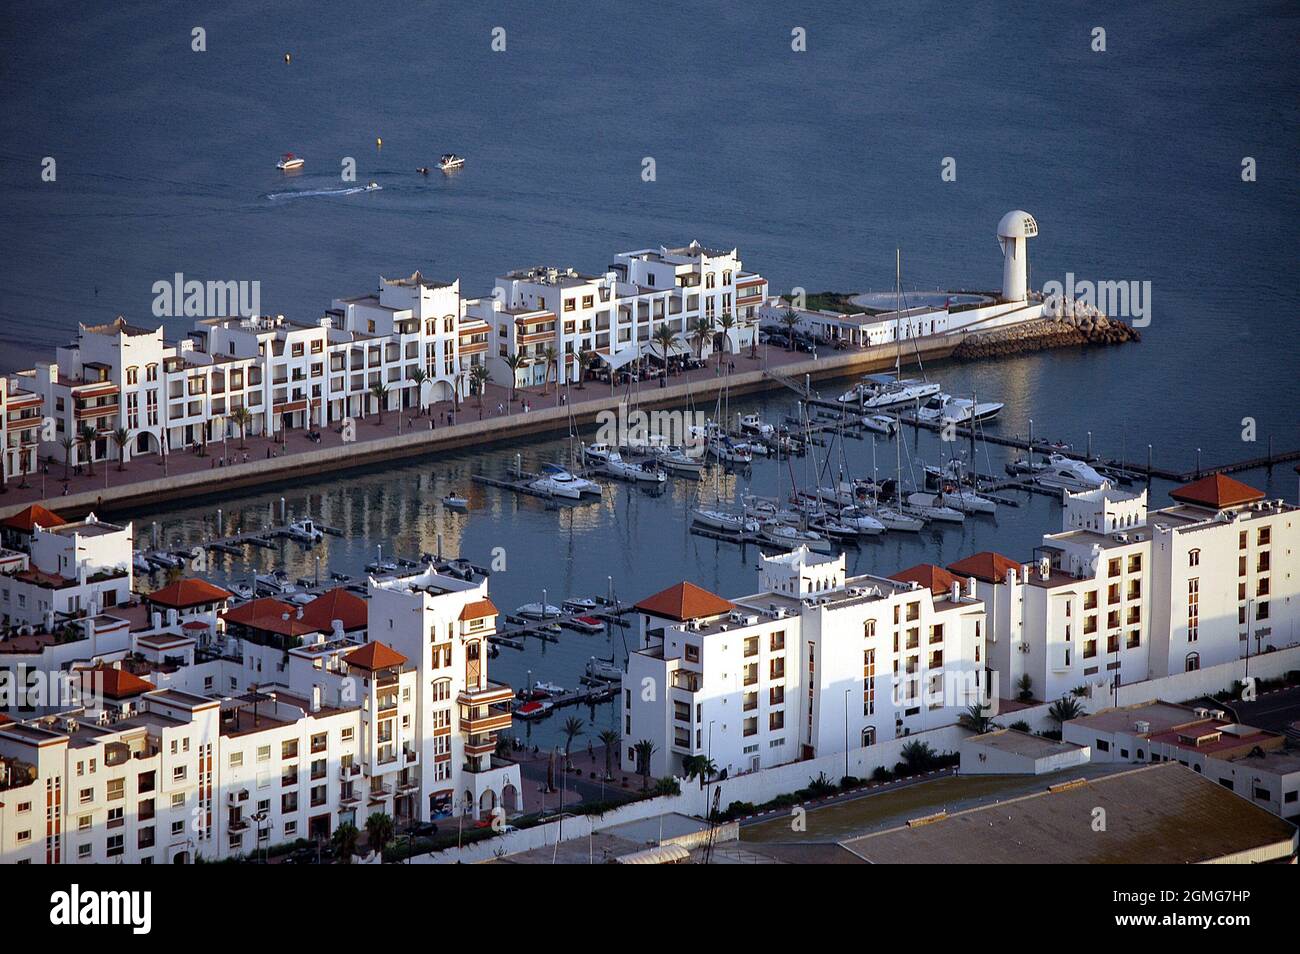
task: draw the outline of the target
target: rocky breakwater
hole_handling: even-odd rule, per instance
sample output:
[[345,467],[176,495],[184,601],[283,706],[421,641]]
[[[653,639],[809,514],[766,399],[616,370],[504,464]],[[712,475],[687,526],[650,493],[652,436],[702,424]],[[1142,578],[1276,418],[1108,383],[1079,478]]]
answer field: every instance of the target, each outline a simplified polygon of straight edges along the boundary
[[968,335],[954,350],[952,357],[959,359],[976,359],[1016,355],[1054,348],[1089,345],[1108,345],[1140,341],[1140,332],[1127,323],[1101,315],[1068,315],[1042,319],[996,330]]

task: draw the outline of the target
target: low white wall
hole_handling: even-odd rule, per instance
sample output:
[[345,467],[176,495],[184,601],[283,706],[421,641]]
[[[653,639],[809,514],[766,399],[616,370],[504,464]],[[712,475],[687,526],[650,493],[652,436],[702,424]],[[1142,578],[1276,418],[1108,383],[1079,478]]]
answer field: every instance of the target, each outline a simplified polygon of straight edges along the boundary
[[[1122,707],[1158,701],[1178,702],[1231,689],[1234,682],[1245,678],[1246,663],[1244,659],[1190,672],[1119,686],[1118,705]],[[1300,668],[1300,646],[1250,657],[1249,663],[1250,676],[1258,678],[1274,678]],[[1009,726],[1018,721],[1026,721],[1032,731],[1053,730],[1059,728],[1047,715],[1052,702],[1012,712],[999,713],[995,718],[998,724]],[[1089,714],[1116,706],[1114,691],[1083,698],[1079,700]]]

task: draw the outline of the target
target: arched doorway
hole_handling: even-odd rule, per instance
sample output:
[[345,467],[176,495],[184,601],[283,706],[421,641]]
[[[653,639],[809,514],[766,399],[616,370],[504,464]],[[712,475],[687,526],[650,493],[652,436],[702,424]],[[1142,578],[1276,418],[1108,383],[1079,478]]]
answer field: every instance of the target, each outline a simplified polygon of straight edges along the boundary
[[519,795],[518,791],[514,785],[510,783],[506,783],[502,789],[501,802],[502,807],[508,815],[516,813],[520,810],[519,801]]
[[478,804],[480,815],[491,812],[496,804],[496,793],[491,789],[487,789],[480,795]]

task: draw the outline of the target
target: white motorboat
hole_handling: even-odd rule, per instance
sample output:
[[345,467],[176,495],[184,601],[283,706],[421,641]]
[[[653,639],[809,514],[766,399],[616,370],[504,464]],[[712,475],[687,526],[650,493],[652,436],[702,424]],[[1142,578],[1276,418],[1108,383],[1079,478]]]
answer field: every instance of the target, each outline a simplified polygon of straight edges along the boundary
[[673,472],[690,475],[697,475],[701,473],[704,466],[704,462],[701,457],[694,457],[687,453],[682,447],[672,445],[662,449],[657,453],[655,458],[662,467]]
[[566,470],[555,465],[547,465],[543,470],[542,476],[530,482],[529,487],[535,491],[547,496],[578,500],[585,494],[601,494],[600,485],[586,479],[577,477]]
[[1110,482],[1087,463],[1057,454],[1051,454],[1045,466],[1035,472],[1033,478],[1039,485],[1075,492],[1098,489]]
[[[825,517],[809,524],[812,530],[828,538],[835,540],[852,540],[861,535],[856,525],[846,522],[834,517]],[[883,525],[879,528],[883,531]]]
[[441,500],[444,507],[450,509],[465,511],[469,509],[469,503],[467,499],[453,492],[443,496]]
[[287,576],[282,570],[276,570],[270,573],[254,575],[255,585],[258,590],[279,596],[288,596],[298,591],[295,585],[288,581]]
[[138,572],[147,574],[152,573],[155,568],[150,563],[146,557],[142,553],[136,552],[133,556],[133,568]]
[[876,535],[882,533],[886,530],[886,525],[879,519],[867,511],[856,508],[844,508],[835,520],[839,523],[853,528],[858,535]]
[[584,463],[602,465],[608,462],[613,454],[617,456],[617,452],[611,445],[601,442],[583,445],[582,454]]
[[917,420],[937,425],[960,424],[991,419],[996,416],[1004,408],[1005,404],[994,402],[977,402],[971,399],[955,397],[947,394],[939,394],[932,397],[916,411]]
[[860,419],[861,425],[868,430],[889,436],[893,435],[897,427],[897,419],[888,415],[877,414],[866,416]]
[[916,379],[896,379],[886,374],[871,374],[865,376],[861,382],[840,396],[839,402],[856,404],[865,409],[877,409],[921,401],[941,392],[940,384]]
[[395,562],[378,560],[367,564],[365,568],[369,573],[382,575],[391,574],[395,574],[399,568]]
[[548,715],[553,705],[545,700],[532,700],[513,707],[513,714],[521,719],[528,720],[538,719]]
[[601,466],[602,470],[611,477],[641,483],[663,484],[667,478],[663,471],[637,463],[625,460],[621,456],[617,451],[609,450],[607,458]]
[[926,519],[919,515],[906,513],[891,507],[884,507],[878,506],[871,509],[871,514],[885,526],[889,531],[918,532],[926,526]]
[[598,618],[591,616],[579,616],[567,621],[564,625],[572,629],[589,634],[601,633],[605,627],[603,622]]
[[598,604],[594,599],[586,597],[580,597],[567,599],[562,603],[562,609],[567,612],[574,613],[587,613],[597,610]]
[[914,492],[908,496],[907,501],[908,509],[930,520],[943,522],[960,523],[964,522],[965,516],[961,511],[945,505],[943,501],[938,495],[921,492]]
[[245,583],[236,582],[227,584],[227,588],[231,591],[238,600],[245,601],[252,600],[255,596],[254,588]]
[[586,663],[586,673],[589,678],[611,681],[619,681],[623,675],[623,669],[611,660],[600,659],[593,657]]
[[288,535],[299,542],[308,543],[320,542],[324,535],[322,530],[316,526],[310,518],[304,518],[291,523],[287,529]]
[[729,533],[757,533],[761,526],[759,521],[747,515],[736,514],[725,511],[700,508],[691,511],[693,522],[707,528]]
[[835,552],[831,542],[816,532],[809,530],[802,530],[794,526],[773,521],[763,525],[760,535],[764,541],[774,546],[789,550],[793,550],[805,545],[811,551],[829,555]]
[[305,160],[291,153],[285,153],[282,157],[276,164],[277,168],[282,171],[290,171],[302,168],[305,164]]
[[528,619],[543,620],[561,615],[561,608],[550,604],[543,605],[540,601],[521,605],[515,609],[515,615]]
[[445,172],[462,168],[465,163],[465,159],[458,155],[451,153],[441,155],[438,165],[439,170]]
[[738,423],[741,430],[747,433],[754,434],[765,438],[773,436],[775,432],[774,426],[764,422],[756,412],[740,416]]
[[550,682],[538,681],[534,685],[534,690],[538,693],[543,693],[549,696],[563,695],[567,690],[563,687]]
[[728,438],[711,438],[708,445],[708,452],[718,460],[726,464],[751,464],[753,458],[751,453]]

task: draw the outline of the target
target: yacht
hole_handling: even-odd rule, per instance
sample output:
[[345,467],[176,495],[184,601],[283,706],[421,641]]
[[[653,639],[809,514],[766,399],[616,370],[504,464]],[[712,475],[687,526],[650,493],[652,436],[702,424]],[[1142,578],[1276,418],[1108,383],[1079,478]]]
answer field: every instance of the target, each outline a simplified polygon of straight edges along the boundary
[[830,555],[835,551],[829,540],[814,531],[801,530],[794,526],[773,521],[763,525],[761,532],[762,539],[773,546],[788,550],[793,550],[805,545],[810,551]]
[[858,535],[876,535],[882,533],[887,529],[884,522],[870,512],[854,507],[848,507],[841,511],[839,516],[834,519],[839,523],[853,528]]
[[592,481],[577,477],[561,467],[554,465],[547,465],[543,470],[543,475],[529,483],[530,489],[547,496],[578,500],[585,494],[601,494],[601,487]]
[[543,700],[536,700],[522,703],[513,709],[513,714],[522,719],[529,720],[542,718],[548,714],[552,707],[550,702]]
[[291,153],[285,153],[282,157],[276,164],[277,168],[282,171],[289,171],[302,168],[305,164],[305,160]]
[[868,430],[888,436],[892,436],[897,427],[897,418],[884,414],[868,415],[860,419],[860,425]]
[[611,681],[621,680],[623,673],[622,667],[618,666],[611,660],[600,659],[593,657],[586,663],[586,673],[589,678]]
[[865,409],[877,409],[921,401],[940,393],[940,384],[916,379],[895,379],[886,374],[871,374],[865,376],[861,382],[840,396],[839,402],[856,404]]
[[453,492],[443,496],[441,502],[445,508],[463,511],[468,510],[469,504],[467,499]]
[[292,522],[289,526],[287,531],[290,537],[300,542],[307,543],[319,542],[324,536],[323,531],[315,525],[311,519],[305,518]]
[[604,629],[604,623],[596,617],[583,615],[585,616],[579,616],[567,621],[565,625],[572,629],[589,634],[601,633]]
[[466,160],[462,157],[452,153],[442,154],[437,167],[442,171],[445,172],[462,168]]
[[1035,471],[1033,479],[1042,486],[1058,488],[1073,492],[1098,489],[1109,482],[1091,466],[1085,462],[1072,459],[1059,454],[1051,454],[1043,467]]
[[765,438],[771,437],[776,433],[773,425],[764,422],[757,413],[744,414],[739,419],[739,426],[742,431]]
[[254,581],[257,590],[278,596],[287,596],[296,592],[296,586],[287,580],[287,574],[282,570],[276,570],[269,573],[255,575]]
[[133,556],[133,568],[138,572],[147,574],[153,572],[155,568],[142,553],[136,552]]
[[618,454],[608,443],[593,443],[582,447],[582,454],[584,463],[602,465],[608,462],[612,456]]
[[693,522],[707,528],[729,533],[757,533],[761,527],[759,521],[746,515],[734,514],[729,512],[709,509],[696,509],[691,512]]
[[662,484],[666,482],[666,475],[663,471],[637,463],[624,460],[618,452],[610,449],[601,467],[606,474],[616,478],[641,483]]
[[[855,522],[852,523],[830,515],[809,523],[811,529],[825,537],[835,540],[854,540],[861,534]],[[883,531],[883,525],[880,525],[879,531]],[[870,530],[866,533],[878,532]]]
[[515,609],[515,615],[528,619],[534,619],[541,620],[561,615],[561,608],[550,604],[543,605],[540,601],[521,605]]
[[690,456],[682,447],[673,445],[662,448],[655,456],[660,466],[673,472],[688,475],[698,475],[702,472],[704,465],[702,458]]
[[962,523],[965,515],[961,511],[945,505],[941,497],[934,494],[919,492],[909,494],[907,500],[908,509],[914,513],[927,519],[941,522]]
[[944,487],[939,497],[943,505],[969,514],[992,514],[996,512],[997,505],[995,501],[978,493],[972,489],[949,485]]
[[562,609],[567,612],[589,613],[597,610],[598,604],[594,599],[586,597],[581,597],[577,598],[569,598],[562,603]]
[[725,464],[734,464],[746,465],[752,463],[753,457],[749,450],[725,437],[715,438],[710,439],[708,446],[709,453]]
[[919,421],[940,425],[953,423],[960,424],[991,419],[999,414],[1005,405],[997,402],[977,402],[971,399],[954,397],[950,395],[941,393],[932,397],[916,411],[916,416]]

